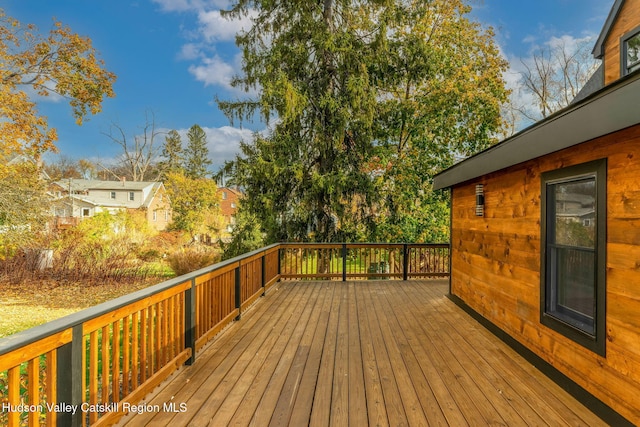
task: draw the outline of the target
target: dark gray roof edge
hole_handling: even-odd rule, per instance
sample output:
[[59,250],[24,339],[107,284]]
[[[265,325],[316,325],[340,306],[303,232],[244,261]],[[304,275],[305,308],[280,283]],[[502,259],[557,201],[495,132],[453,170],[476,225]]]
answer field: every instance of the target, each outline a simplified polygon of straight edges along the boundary
[[592,52],[595,58],[601,59],[604,55],[604,44],[609,33],[624,3],[624,0],[616,0],[610,11],[608,16],[602,29],[597,40]]
[[436,190],[445,188],[548,154],[561,150],[640,123],[640,111],[637,107],[640,90],[640,72],[635,72],[589,96],[578,103],[573,104],[511,137],[441,172],[434,177],[433,188]]
[[604,65],[601,61],[601,63],[596,70],[571,102],[570,104],[575,104],[582,100],[586,98],[590,95],[598,91],[604,87]]

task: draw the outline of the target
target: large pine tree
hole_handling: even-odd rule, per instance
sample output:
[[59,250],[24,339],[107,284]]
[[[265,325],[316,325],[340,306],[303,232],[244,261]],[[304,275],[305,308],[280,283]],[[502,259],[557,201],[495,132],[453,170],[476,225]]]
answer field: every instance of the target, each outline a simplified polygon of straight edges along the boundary
[[342,0],[272,2],[265,0],[237,0],[229,15],[253,17],[253,27],[236,38],[243,53],[243,74],[235,80],[236,87],[258,90],[255,99],[218,103],[231,119],[251,118],[256,112],[273,125],[271,133],[241,145],[242,154],[227,167],[236,183],[245,188],[247,195],[243,208],[256,215],[269,241],[286,240],[338,241],[376,237],[418,239],[420,234],[410,230],[429,225],[433,216],[448,218],[441,199],[436,198],[439,208],[429,209],[431,175],[450,164],[455,155],[466,155],[488,145],[492,134],[499,126],[499,106],[506,96],[501,74],[505,67],[492,40],[492,34],[465,18],[469,8],[460,0],[373,0],[361,2]]

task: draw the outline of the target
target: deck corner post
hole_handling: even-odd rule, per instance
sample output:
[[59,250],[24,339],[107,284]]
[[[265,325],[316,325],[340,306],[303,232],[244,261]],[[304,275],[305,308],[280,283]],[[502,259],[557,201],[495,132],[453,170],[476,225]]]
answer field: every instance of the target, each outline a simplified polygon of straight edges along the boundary
[[403,246],[403,281],[407,281],[408,280],[409,260],[409,253],[408,244],[404,243]]
[[[83,375],[83,366],[82,362],[83,356],[83,324],[78,324],[73,327],[72,334],[72,341],[62,346],[57,349],[57,364],[56,369],[58,373],[56,383],[57,391],[56,402],[65,405],[75,405],[71,407],[79,408],[83,401],[82,391]],[[78,427],[82,425],[82,411],[59,411],[56,415],[56,425]]]
[[347,280],[347,244],[343,242],[342,247],[342,280],[343,282]]
[[239,263],[235,269],[235,304],[238,311],[238,314],[235,320],[240,320],[241,318],[242,301],[241,294],[241,263]]
[[191,349],[191,357],[184,363],[187,365],[191,365],[195,362],[196,356],[196,278],[191,278],[191,288],[185,291],[185,347]]

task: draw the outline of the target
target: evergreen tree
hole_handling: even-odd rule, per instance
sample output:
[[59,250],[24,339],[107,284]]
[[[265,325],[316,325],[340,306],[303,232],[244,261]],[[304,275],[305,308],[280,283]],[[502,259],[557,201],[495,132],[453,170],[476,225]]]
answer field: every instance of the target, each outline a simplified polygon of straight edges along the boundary
[[165,142],[162,151],[162,155],[164,160],[159,163],[159,167],[161,174],[161,178],[162,180],[166,179],[167,175],[172,172],[177,172],[182,170],[183,162],[183,151],[181,138],[176,130],[171,130],[165,138]]
[[188,177],[193,179],[204,178],[209,174],[208,167],[212,163],[209,157],[209,151],[207,146],[206,135],[203,129],[195,123],[189,130],[187,134],[188,142],[184,152],[184,169],[185,173]]
[[500,124],[500,105],[507,96],[501,76],[506,66],[493,42],[491,30],[485,30],[465,17],[470,10],[463,0],[380,0],[357,3],[347,0],[273,2],[264,0],[237,0],[228,14],[235,17],[251,15],[254,25],[235,39],[243,51],[243,74],[233,82],[238,88],[259,90],[255,99],[218,103],[231,120],[252,118],[258,112],[266,122],[275,121],[272,133],[241,144],[242,154],[225,167],[234,182],[244,188],[247,198],[241,207],[256,216],[269,242],[288,240],[340,241],[375,238],[412,241],[435,237],[423,233],[431,226],[446,233],[447,201],[442,194],[431,194],[431,176],[451,164],[455,155],[468,155],[489,145]]

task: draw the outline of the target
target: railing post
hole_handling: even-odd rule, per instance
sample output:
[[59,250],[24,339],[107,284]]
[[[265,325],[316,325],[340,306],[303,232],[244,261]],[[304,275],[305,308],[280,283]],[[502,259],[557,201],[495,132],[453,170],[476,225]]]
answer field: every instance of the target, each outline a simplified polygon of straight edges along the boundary
[[235,269],[235,303],[238,310],[238,314],[236,320],[241,320],[241,307],[242,303],[241,292],[241,262],[238,262],[238,266]]
[[408,244],[404,243],[406,244],[403,244],[403,280],[406,281],[408,280],[409,260],[409,255]]
[[265,286],[266,282],[265,277],[266,277],[265,273],[266,263],[266,252],[263,252],[261,259],[261,278],[262,296],[266,295],[265,294]]
[[347,280],[347,244],[343,242],[342,249],[342,280],[345,281]]
[[280,248],[278,248],[278,252],[277,269],[277,273],[279,277],[281,274],[281,269],[282,255],[281,255],[284,249]]
[[82,323],[73,327],[72,334],[72,341],[62,346],[57,349],[57,378],[56,382],[57,392],[56,401],[65,408],[73,407],[78,408],[75,412],[71,411],[59,411],[56,415],[56,425],[78,427],[82,425],[82,412],[79,408],[83,402],[82,390],[83,372],[82,355],[83,357],[83,330]]
[[187,365],[191,365],[195,362],[196,356],[196,278],[191,278],[191,288],[186,290],[185,295],[185,348],[191,348],[191,357],[184,363]]

